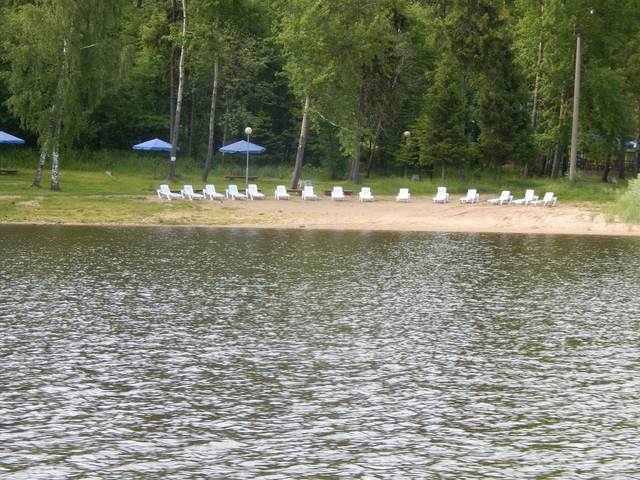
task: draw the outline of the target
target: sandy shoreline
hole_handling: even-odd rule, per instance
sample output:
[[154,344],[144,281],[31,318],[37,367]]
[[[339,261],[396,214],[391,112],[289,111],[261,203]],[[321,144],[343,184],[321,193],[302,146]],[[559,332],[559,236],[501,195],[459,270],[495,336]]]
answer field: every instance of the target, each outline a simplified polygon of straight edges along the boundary
[[[510,206],[497,206],[485,204],[461,205],[455,197],[447,204],[433,204],[430,198],[417,198],[408,203],[397,203],[390,197],[383,197],[369,203],[362,203],[353,198],[340,203],[324,198],[315,202],[305,201],[295,198],[289,201],[276,201],[271,199],[260,201],[250,201],[198,202],[197,210],[175,208],[177,201],[160,214],[140,221],[111,223],[91,222],[40,221],[8,222],[4,223],[91,225],[211,227],[238,228],[267,228],[290,229],[448,232],[538,234],[640,236],[640,225],[608,222],[604,214],[595,212],[595,206],[561,204],[556,207]],[[149,202],[161,202],[155,197],[148,197]]]

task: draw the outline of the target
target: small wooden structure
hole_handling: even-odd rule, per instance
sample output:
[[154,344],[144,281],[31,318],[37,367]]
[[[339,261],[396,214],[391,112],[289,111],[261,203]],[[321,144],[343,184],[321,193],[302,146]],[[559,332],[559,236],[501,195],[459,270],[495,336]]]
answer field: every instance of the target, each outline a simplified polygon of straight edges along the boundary
[[[224,178],[228,180],[244,180],[246,177],[243,175],[225,175]],[[257,180],[257,176],[250,176],[249,175],[248,180],[253,181]]]
[[[347,190],[343,189],[343,193],[346,197],[347,196],[353,195],[353,190]],[[331,194],[332,190],[328,189],[324,189],[326,190],[323,190],[325,196],[331,196]]]

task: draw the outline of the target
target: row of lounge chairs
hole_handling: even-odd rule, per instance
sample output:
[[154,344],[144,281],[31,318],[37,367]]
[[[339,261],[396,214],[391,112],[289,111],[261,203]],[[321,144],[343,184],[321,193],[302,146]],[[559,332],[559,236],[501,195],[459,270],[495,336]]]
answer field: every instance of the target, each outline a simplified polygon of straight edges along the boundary
[[[157,191],[158,198],[175,199],[201,199],[220,200],[227,198],[234,200],[244,200],[248,199],[255,200],[266,199],[265,195],[259,191],[256,184],[249,184],[245,193],[241,193],[236,185],[228,185],[224,195],[215,191],[215,185],[207,184],[200,193],[195,192],[192,185],[185,185],[180,192],[172,192],[167,184],[162,184]],[[546,192],[542,199],[535,195],[533,189],[527,189],[524,198],[514,199],[509,190],[502,191],[499,197],[487,200],[487,203],[495,205],[526,205],[557,206],[557,199],[552,192]],[[469,189],[466,195],[458,200],[462,204],[472,204],[480,202],[480,196],[476,189]],[[449,197],[446,187],[438,187],[436,195],[433,199],[433,203],[448,203]],[[288,200],[292,197],[284,185],[278,185],[274,193],[274,199],[279,200]],[[313,186],[306,185],[301,193],[302,200],[318,200],[318,196],[315,194]],[[362,187],[358,195],[359,201],[374,201],[370,187]],[[335,185],[331,192],[331,199],[337,201],[346,200],[343,188]],[[395,200],[399,202],[410,202],[411,196],[408,188],[401,188]]]
[[[332,200],[339,201],[347,200],[343,188],[340,186],[334,186],[330,194]],[[318,196],[315,194],[313,186],[307,185],[303,189],[301,196],[303,200],[317,200]],[[359,201],[374,201],[374,198],[369,187],[362,187],[358,195]],[[280,188],[286,191],[283,186],[279,186],[276,188]]]
[[[245,193],[241,193],[236,185],[233,184],[228,186],[224,195],[217,192],[214,185],[210,184],[205,185],[201,193],[195,192],[192,185],[184,185],[180,192],[171,191],[167,184],[162,184],[156,192],[158,197],[169,200],[176,199],[182,199],[195,200],[202,199],[221,200],[225,198],[229,198],[233,200],[258,200],[266,198],[264,194],[259,191],[256,184],[249,184],[246,189]],[[275,200],[287,200],[292,197],[284,185],[278,185],[274,193]],[[318,196],[315,194],[313,186],[305,186],[301,194],[303,200],[318,200]],[[374,198],[369,187],[363,187],[358,195],[359,201],[373,201]],[[341,186],[335,186],[331,192],[331,196],[332,200],[344,200],[347,199]]]
[[[499,197],[487,200],[487,203],[497,205],[528,205],[557,206],[557,197],[555,197],[553,192],[546,192],[542,199],[535,195],[533,189],[526,190],[524,198],[519,199],[515,199],[509,190],[502,191]],[[468,189],[466,196],[459,198],[460,203],[469,203],[471,204],[480,202],[480,197],[476,189]],[[449,195],[446,190],[446,187],[438,187],[437,193],[433,200],[434,203],[447,203],[449,199]]]
[[217,192],[214,185],[210,184],[205,185],[201,193],[195,192],[192,185],[188,184],[183,186],[183,189],[179,192],[172,192],[167,184],[162,184],[156,192],[159,198],[164,198],[168,200],[175,199],[181,199],[196,200],[200,199],[221,200],[225,198],[240,199],[264,199],[265,195],[259,192],[255,184],[249,185],[245,193],[239,192],[237,185],[229,185],[224,195]]
[[557,198],[553,192],[546,192],[542,199],[535,195],[533,189],[527,189],[523,198],[519,199],[515,199],[509,190],[502,191],[498,198],[489,199],[487,202],[490,204],[499,205],[526,205],[556,206],[557,204]]

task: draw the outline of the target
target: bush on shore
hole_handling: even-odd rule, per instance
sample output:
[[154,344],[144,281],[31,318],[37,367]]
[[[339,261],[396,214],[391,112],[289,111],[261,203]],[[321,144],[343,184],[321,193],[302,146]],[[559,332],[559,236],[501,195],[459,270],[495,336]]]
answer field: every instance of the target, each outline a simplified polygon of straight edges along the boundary
[[640,223],[640,179],[635,179],[633,180],[629,180],[627,191],[620,195],[615,204],[614,211],[621,221],[626,222]]

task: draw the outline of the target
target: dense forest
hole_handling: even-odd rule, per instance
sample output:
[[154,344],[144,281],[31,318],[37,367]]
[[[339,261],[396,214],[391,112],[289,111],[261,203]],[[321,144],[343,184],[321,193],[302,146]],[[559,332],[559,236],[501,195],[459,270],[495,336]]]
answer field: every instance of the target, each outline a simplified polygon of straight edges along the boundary
[[211,167],[225,161],[218,147],[243,138],[246,125],[253,129],[251,140],[268,147],[265,161],[290,167],[295,185],[304,165],[323,167],[335,177],[359,182],[362,177],[409,171],[431,172],[436,176],[461,178],[481,174],[495,175],[507,165],[520,175],[575,176],[575,167],[597,170],[605,181],[611,173],[623,179],[626,167],[637,171],[638,157],[631,152],[640,133],[640,27],[637,19],[639,0],[17,0],[0,0],[0,129],[25,136],[41,151],[34,183],[39,184],[42,168],[52,168],[52,189],[58,189],[57,174],[69,149],[129,149],[133,144],[159,136],[175,146],[167,158],[167,177],[175,176],[184,157],[196,159],[205,180]]

